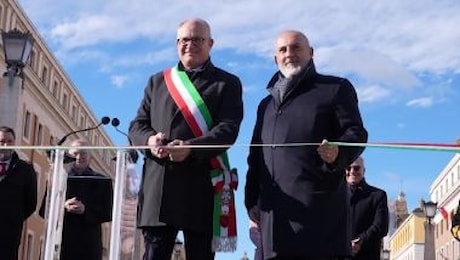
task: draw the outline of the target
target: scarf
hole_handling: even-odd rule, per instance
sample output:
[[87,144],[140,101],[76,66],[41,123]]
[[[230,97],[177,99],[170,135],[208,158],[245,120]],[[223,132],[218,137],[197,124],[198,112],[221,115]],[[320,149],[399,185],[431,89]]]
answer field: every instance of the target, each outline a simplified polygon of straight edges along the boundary
[[[236,232],[236,218],[234,198],[234,191],[236,190],[238,182],[236,169],[230,170],[228,156],[226,152],[210,159],[211,170],[210,175],[214,190],[213,225],[213,232],[212,247],[215,252],[221,251],[226,252],[236,250],[236,243],[237,239]],[[163,71],[164,79],[169,92],[183,115],[187,123],[196,137],[204,135],[211,129],[214,124],[210,113],[204,101],[185,72],[180,70],[176,67]]]

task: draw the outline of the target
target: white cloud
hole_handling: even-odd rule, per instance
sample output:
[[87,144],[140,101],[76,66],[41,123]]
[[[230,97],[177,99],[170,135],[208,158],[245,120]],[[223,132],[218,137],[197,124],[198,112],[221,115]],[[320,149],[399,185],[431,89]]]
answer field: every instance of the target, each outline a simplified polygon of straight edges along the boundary
[[405,104],[408,106],[411,107],[423,107],[421,108],[431,107],[433,104],[433,98],[431,97],[424,97],[420,98],[411,100]]
[[127,80],[128,79],[127,76],[121,75],[115,75],[111,76],[111,83],[117,87],[118,88],[122,88]]
[[372,103],[384,100],[386,98],[390,95],[390,91],[384,88],[377,86],[369,86],[371,87],[362,88],[358,88],[356,89],[358,96],[359,101],[365,103]]
[[[106,72],[115,66],[133,69],[137,67],[177,59],[172,42],[175,37],[177,24],[183,19],[191,17],[202,17],[210,22],[215,40],[214,51],[230,50],[239,55],[272,59],[274,37],[283,29],[297,29],[306,33],[315,49],[315,60],[320,68],[325,68],[324,72],[356,77],[361,85],[378,85],[383,87],[367,89],[362,93],[364,102],[373,102],[400,90],[411,91],[423,87],[419,75],[451,75],[460,73],[460,52],[456,51],[460,43],[460,34],[456,33],[460,18],[457,13],[460,8],[460,2],[453,0],[440,1],[424,0],[409,2],[394,0],[382,2],[357,2],[353,0],[344,0],[339,3],[334,2],[286,0],[282,1],[269,1],[257,0],[251,1],[233,0],[205,1],[191,0],[165,1],[135,0],[128,2],[120,0],[105,1],[101,0],[84,1],[26,0],[19,0],[46,39],[61,56],[74,58],[90,53],[92,48],[98,49],[99,58],[85,56],[88,60],[94,58]],[[112,50],[107,47],[112,45],[136,46],[130,49]],[[232,57],[228,57],[228,65],[232,66]]]
[[400,89],[398,88],[410,89],[420,85],[419,81],[408,69],[397,63],[389,57],[377,51],[371,50],[350,50],[339,48],[322,48],[318,50],[318,64],[326,67],[328,71],[344,74],[353,74],[358,75],[364,80],[368,82],[381,82],[390,87]]

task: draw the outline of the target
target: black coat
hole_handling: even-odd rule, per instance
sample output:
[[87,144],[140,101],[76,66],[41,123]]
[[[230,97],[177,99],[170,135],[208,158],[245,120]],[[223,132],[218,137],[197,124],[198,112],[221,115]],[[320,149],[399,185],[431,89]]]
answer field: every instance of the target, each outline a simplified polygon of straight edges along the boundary
[[359,252],[353,259],[358,260],[379,260],[383,236],[387,235],[389,223],[389,217],[386,192],[375,187],[369,185],[364,181],[352,192],[350,200],[351,207],[352,233],[352,239],[360,238],[361,244],[361,248]]
[[20,244],[23,225],[23,223],[35,210],[37,202],[37,178],[35,170],[31,164],[18,158],[18,154],[14,152],[6,175],[0,182],[0,259],[10,260],[13,251],[17,253],[18,248]]
[[[348,216],[349,206],[348,194],[344,180],[344,168],[356,159],[364,149],[360,147],[339,147],[339,154],[333,165],[326,165],[317,154],[317,144],[290,147],[276,146],[252,146],[248,159],[248,170],[245,191],[245,204],[252,218],[257,218],[253,213],[254,206],[258,205],[261,211],[260,222],[262,234],[264,257],[274,257],[277,253],[304,256],[330,256],[349,255],[351,251],[350,242],[351,236]],[[330,141],[353,142],[367,142],[367,133],[363,126],[359,111],[356,93],[350,82],[345,79],[317,74],[312,61],[310,66],[286,94],[284,102],[280,103],[276,95],[270,95],[261,101],[257,113],[257,121],[253,133],[252,144],[310,143],[320,143],[324,138]],[[268,88],[271,93],[279,74],[277,72],[269,83]]]
[[[158,73],[150,78],[146,87],[144,96],[135,118],[130,124],[129,135],[134,145],[146,145],[149,137],[159,132],[164,132],[169,140],[179,139],[188,141],[192,144],[233,144],[236,140],[243,114],[242,93],[241,82],[237,77],[214,66],[208,61],[204,70],[193,75],[189,75],[191,80],[204,101],[210,112],[214,125],[208,133],[200,137],[195,137],[180,111],[169,93],[164,81],[163,72]],[[225,151],[227,149],[193,149],[191,155],[182,162],[171,162],[167,158],[163,159],[154,158],[148,149],[144,151],[145,159],[139,195],[138,222],[138,227],[146,227],[157,226],[165,223],[181,229],[186,228],[209,232],[212,228],[213,197],[214,193],[209,172],[211,158]]]
[[[98,260],[102,259],[102,240],[101,225],[102,223],[111,221],[112,213],[113,191],[110,181],[110,189],[106,189],[104,194],[101,193],[100,186],[95,183],[90,183],[86,186],[80,186],[78,190],[73,194],[69,194],[69,189],[67,190],[66,199],[69,199],[75,196],[85,205],[85,212],[82,214],[75,214],[65,211],[64,215],[61,248],[61,260]],[[89,169],[81,174],[81,176],[102,177],[106,177]],[[73,176],[76,174],[71,171],[68,176]]]

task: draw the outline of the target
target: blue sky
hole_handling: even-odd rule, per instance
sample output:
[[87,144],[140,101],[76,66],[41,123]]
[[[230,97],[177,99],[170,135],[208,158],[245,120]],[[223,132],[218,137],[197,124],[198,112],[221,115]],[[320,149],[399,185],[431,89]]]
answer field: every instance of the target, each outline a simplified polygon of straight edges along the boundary
[[[459,2],[455,0],[437,1],[356,1],[352,0],[332,1],[215,0],[211,1],[181,0],[174,1],[124,0],[59,1],[53,0],[19,0],[27,14],[85,99],[97,117],[107,116],[120,118],[120,129],[126,131],[137,110],[148,77],[153,73],[174,65],[177,61],[175,42],[177,24],[186,18],[201,17],[210,22],[215,43],[211,54],[214,64],[241,77],[244,89],[245,116],[237,143],[246,144],[250,141],[258,102],[267,94],[265,87],[267,81],[276,70],[273,60],[273,46],[276,35],[284,29],[296,29],[305,32],[315,50],[314,60],[320,73],[337,75],[349,78],[357,90],[363,119],[368,130],[370,142],[410,142],[453,143],[460,135],[460,76],[460,29]],[[395,199],[401,188],[405,191],[410,210],[417,206],[421,197],[428,198],[431,183],[453,156],[453,153],[425,151],[369,148],[364,153],[367,166],[366,176],[369,183],[376,185],[387,191],[389,198]],[[246,213],[242,203],[246,164],[247,148],[235,147],[230,150],[230,162],[239,169],[240,187],[236,195],[238,211],[239,245],[236,253],[217,254],[217,260],[238,259],[246,251],[252,259],[253,247],[248,238]],[[106,130],[117,145],[127,144],[126,138],[107,125]]]

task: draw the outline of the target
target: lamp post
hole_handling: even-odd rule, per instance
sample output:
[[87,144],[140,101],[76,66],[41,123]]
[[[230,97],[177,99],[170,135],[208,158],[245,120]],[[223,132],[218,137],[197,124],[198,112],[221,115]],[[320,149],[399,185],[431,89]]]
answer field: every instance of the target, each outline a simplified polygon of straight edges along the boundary
[[33,43],[33,39],[30,33],[23,33],[15,29],[9,32],[1,31],[2,44],[3,44],[4,59],[7,70],[3,75],[3,77],[8,77],[7,82],[0,84],[0,111],[2,112],[0,116],[0,125],[7,125],[15,129],[21,129],[21,124],[18,115],[22,115],[23,79],[23,68],[25,67],[31,51]]
[[22,71],[25,66],[31,52],[34,40],[30,33],[23,33],[16,29],[10,31],[6,32],[2,31],[1,35],[2,37],[4,53],[5,61],[7,65],[7,70],[6,75],[8,78],[8,86],[11,87],[13,86],[14,78],[16,76],[23,77]]
[[430,201],[426,202],[422,201],[423,208],[426,220],[425,223],[425,236],[424,255],[424,259],[427,260],[435,259],[435,255],[434,234],[434,227],[431,221],[435,215],[437,210],[437,203]]

